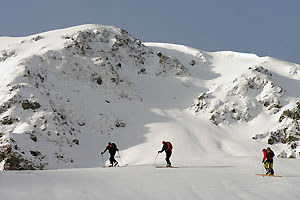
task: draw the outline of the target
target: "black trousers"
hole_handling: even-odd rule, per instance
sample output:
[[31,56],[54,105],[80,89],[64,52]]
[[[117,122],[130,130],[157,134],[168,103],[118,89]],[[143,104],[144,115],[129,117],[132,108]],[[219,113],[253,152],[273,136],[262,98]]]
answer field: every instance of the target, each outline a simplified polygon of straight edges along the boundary
[[165,159],[168,165],[172,165],[171,164],[170,160],[169,160],[172,154],[172,151],[168,151],[167,149],[166,154],[166,158]]
[[111,153],[110,154],[110,158],[109,159],[112,166],[115,162],[117,162],[114,157],[116,153],[117,152],[113,152]]

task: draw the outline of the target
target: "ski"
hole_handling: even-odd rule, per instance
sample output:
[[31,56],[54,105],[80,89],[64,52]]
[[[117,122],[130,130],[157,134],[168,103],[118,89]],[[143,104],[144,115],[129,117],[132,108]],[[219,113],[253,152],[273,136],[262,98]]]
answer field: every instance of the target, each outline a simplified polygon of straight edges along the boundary
[[106,166],[99,166],[102,168],[112,168],[114,167]]
[[126,167],[129,165],[127,164],[125,165],[119,166],[121,165],[113,166],[99,166],[102,168],[113,168]]
[[275,175],[271,175],[261,174],[257,174],[255,175],[266,177],[264,176],[275,177],[283,177],[281,176]]
[[117,166],[99,166],[102,168],[115,168],[119,166]]
[[164,166],[153,166],[156,168],[180,168],[176,166],[168,166],[170,167]]

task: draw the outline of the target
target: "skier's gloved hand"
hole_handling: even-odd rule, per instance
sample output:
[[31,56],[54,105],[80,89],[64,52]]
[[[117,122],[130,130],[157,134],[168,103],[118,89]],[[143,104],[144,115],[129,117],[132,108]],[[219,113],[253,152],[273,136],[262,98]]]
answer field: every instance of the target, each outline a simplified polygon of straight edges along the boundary
[[264,163],[264,160],[262,160],[262,163]]
[[101,156],[102,155],[105,153],[101,152]]
[[158,153],[163,153],[160,151],[158,151]]

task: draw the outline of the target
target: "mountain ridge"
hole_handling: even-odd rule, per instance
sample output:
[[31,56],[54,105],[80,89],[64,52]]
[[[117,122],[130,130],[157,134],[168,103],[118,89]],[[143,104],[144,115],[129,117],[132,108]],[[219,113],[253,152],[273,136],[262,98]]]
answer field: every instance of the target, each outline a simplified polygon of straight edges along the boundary
[[[178,161],[184,158],[184,154],[195,151],[201,154],[209,152],[216,156],[229,155],[245,155],[249,149],[250,155],[269,142],[278,151],[277,156],[299,158],[299,117],[297,108],[299,96],[296,92],[300,81],[300,65],[278,61],[268,57],[261,58],[253,54],[229,52],[206,52],[181,45],[158,43],[143,43],[124,30],[112,26],[92,25],[84,25],[75,27],[47,32],[19,38],[1,38],[0,55],[1,84],[0,111],[0,160],[3,170],[26,169],[41,169],[91,167],[99,165],[99,153],[108,140],[116,140],[123,149],[122,154],[126,163],[151,163],[152,156],[144,157],[137,152],[149,150],[165,137],[182,146],[192,142],[192,146],[174,156]],[[249,133],[235,137],[230,132],[230,126],[237,126],[241,123],[252,122],[264,113],[275,121],[281,119],[277,126],[271,130],[267,128],[263,133]],[[255,110],[252,117],[245,117],[249,112]],[[204,130],[203,134],[196,133],[199,128]],[[250,143],[251,148],[242,146]],[[239,144],[238,137],[244,141]],[[288,120],[287,126],[281,125]],[[229,134],[227,139],[225,133]]]

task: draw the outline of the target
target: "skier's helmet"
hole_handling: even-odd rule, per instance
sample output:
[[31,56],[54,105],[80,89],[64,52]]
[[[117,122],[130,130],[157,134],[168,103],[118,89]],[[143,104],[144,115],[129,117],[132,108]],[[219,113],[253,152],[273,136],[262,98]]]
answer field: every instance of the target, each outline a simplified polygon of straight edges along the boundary
[[165,144],[165,141],[162,141],[162,144]]

